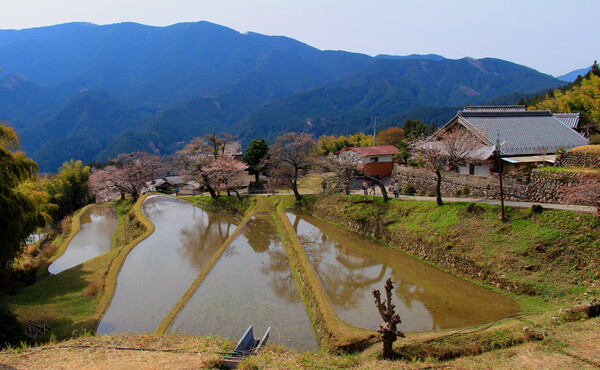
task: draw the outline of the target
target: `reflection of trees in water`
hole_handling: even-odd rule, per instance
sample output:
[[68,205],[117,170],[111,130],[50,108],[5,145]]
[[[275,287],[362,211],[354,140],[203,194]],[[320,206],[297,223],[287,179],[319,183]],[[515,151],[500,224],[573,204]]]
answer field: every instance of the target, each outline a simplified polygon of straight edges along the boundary
[[268,262],[261,267],[261,272],[268,277],[270,286],[278,296],[291,303],[295,303],[300,301],[300,297],[295,284],[286,253],[280,244],[280,241],[273,241],[279,247],[269,249],[268,252],[269,258]]
[[[373,276],[371,267],[378,265],[356,253],[349,253],[348,249],[339,245],[335,240],[315,227],[305,221],[298,236],[322,283],[330,299],[336,306],[346,309],[356,306],[365,296],[370,294],[371,286],[376,283],[383,280],[386,274],[387,267],[382,263],[377,275]],[[299,217],[295,218],[293,227],[298,231],[300,226]]]
[[100,218],[103,217],[109,219],[116,220],[117,216],[115,210],[111,207],[100,207],[96,206],[92,207],[81,216],[82,224],[84,219],[89,220],[96,218]]
[[267,252],[268,260],[261,265],[260,270],[267,278],[269,285],[278,296],[291,303],[299,302],[300,298],[294,282],[287,256],[281,244],[280,237],[273,223],[266,219],[259,217],[253,217],[246,225],[244,231],[244,235],[255,253],[262,253]]
[[199,221],[195,224],[180,230],[180,238],[183,248],[178,249],[179,253],[182,253],[184,258],[190,261],[190,264],[199,268],[203,268],[216,251],[227,238],[232,230],[232,224],[219,215],[209,213],[202,210],[197,210],[203,213]]
[[394,293],[405,305],[408,309],[412,308],[413,302],[416,298],[416,294],[422,291],[422,288],[403,279],[401,275],[396,271],[392,271],[392,277],[395,285],[394,289]]
[[259,254],[268,250],[270,245],[273,241],[278,240],[279,236],[275,227],[266,220],[259,218],[252,218],[247,223],[244,229],[244,234],[253,250]]
[[[296,215],[293,224],[295,231],[300,231],[298,236],[320,279],[330,299],[336,306],[347,309],[357,305],[359,301],[366,297],[370,298],[373,285],[384,281],[388,274],[387,264],[377,262],[362,253],[358,247],[354,247],[354,243],[360,243],[362,237],[352,241],[344,237],[344,245],[340,244],[335,240],[335,236],[330,235],[333,231],[329,228],[325,227],[330,233],[326,234],[317,226],[312,224]],[[390,271],[396,284],[395,294],[410,309],[416,293],[420,292],[420,288],[402,278],[399,271]],[[378,274],[374,275],[374,266],[380,266]]]

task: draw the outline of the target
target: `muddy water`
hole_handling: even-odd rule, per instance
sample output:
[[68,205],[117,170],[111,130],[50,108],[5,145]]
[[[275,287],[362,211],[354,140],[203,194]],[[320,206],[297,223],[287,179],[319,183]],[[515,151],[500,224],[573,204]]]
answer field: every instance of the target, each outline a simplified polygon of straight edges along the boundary
[[253,325],[255,337],[261,337],[268,326],[272,327],[269,342],[300,350],[310,350],[319,348],[307,313],[294,281],[287,258],[278,233],[270,216],[256,215],[249,222],[241,234],[235,239],[173,323],[171,330],[183,333],[204,336],[211,334],[216,336],[227,337],[235,341],[241,336],[249,325]]
[[97,332],[101,334],[137,332],[153,332],[189,287],[219,247],[236,228],[236,219],[220,214],[206,211],[180,200],[164,196],[155,196],[147,198],[143,205],[143,211],[156,227],[154,233],[137,245],[127,257],[120,271],[114,296],[108,309],[98,325]]
[[110,251],[111,247],[111,237],[118,223],[118,219],[113,208],[107,207],[89,207],[80,217],[80,228],[70,242],[63,255],[57,259],[48,267],[48,271],[52,274],[56,274],[87,261],[95,257]]
[[512,315],[520,311],[519,305],[513,300],[500,294],[485,289],[441,271],[406,255],[374,242],[355,233],[338,228],[308,215],[288,213],[288,217],[295,229],[304,247],[333,306],[340,317],[350,323],[364,328],[377,329],[382,321],[374,304],[372,289],[379,289],[385,298],[384,286],[386,279],[392,277],[395,287],[393,301],[402,321],[398,329],[406,331],[414,331],[464,327],[490,322]]

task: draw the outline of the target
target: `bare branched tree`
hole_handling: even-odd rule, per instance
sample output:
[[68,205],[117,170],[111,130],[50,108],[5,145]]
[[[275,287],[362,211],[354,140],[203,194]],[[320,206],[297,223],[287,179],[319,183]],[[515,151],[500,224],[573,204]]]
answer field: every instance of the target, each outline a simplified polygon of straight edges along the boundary
[[484,146],[482,140],[461,126],[455,126],[445,130],[441,130],[430,136],[415,143],[413,147],[419,150],[421,158],[430,170],[434,171],[437,177],[436,188],[436,201],[439,206],[443,205],[441,194],[442,171],[448,171],[456,169],[459,164],[464,161],[479,161],[478,155]]
[[297,200],[301,199],[298,189],[298,179],[306,173],[310,167],[312,158],[316,155],[316,142],[312,135],[305,133],[298,134],[291,131],[276,138],[275,142],[269,149],[268,154],[264,164],[269,169],[268,173],[271,181],[274,185],[283,185],[289,187],[293,192]]
[[364,171],[365,165],[363,158],[351,151],[347,151],[340,155],[339,156],[331,154],[326,157],[322,156],[315,161],[320,169],[325,172],[334,172],[341,182],[349,184],[358,179],[366,179],[376,184],[380,189],[383,199],[387,202],[389,198],[383,182],[379,179],[372,176],[366,175]]

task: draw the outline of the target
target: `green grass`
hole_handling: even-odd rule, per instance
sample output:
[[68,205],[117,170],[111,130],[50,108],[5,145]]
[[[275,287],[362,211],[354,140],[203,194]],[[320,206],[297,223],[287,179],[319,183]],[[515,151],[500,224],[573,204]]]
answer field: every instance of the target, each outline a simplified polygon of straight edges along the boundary
[[190,202],[211,208],[216,211],[223,212],[239,216],[243,215],[254,205],[254,201],[253,197],[222,196],[214,198],[207,196],[186,196],[181,198]]
[[[440,207],[433,202],[401,201],[393,200],[387,203],[378,198],[369,203],[357,203],[369,197],[355,196],[329,195],[325,197],[320,196],[306,197],[305,209],[317,216],[338,224],[354,223],[359,231],[367,235],[376,234],[375,238],[386,240],[391,244],[412,253],[411,246],[423,244],[427,251],[428,261],[459,275],[486,284],[502,280],[502,288],[518,285],[521,291],[543,296],[546,302],[572,302],[588,289],[600,294],[600,220],[592,215],[561,211],[545,210],[541,213],[534,213],[528,209],[506,208],[506,223],[499,220],[499,205],[478,204],[475,212],[469,212],[469,203],[448,203]],[[446,257],[451,257],[458,266],[450,266]],[[379,224],[379,229],[372,226]]]
[[[86,333],[93,332],[99,317],[97,310],[100,302],[105,301],[111,297],[103,297],[108,288],[114,288],[115,282],[106,278],[110,268],[125,246],[143,233],[144,227],[131,212],[134,203],[128,200],[105,204],[114,207],[120,220],[111,239],[111,251],[72,268],[55,275],[38,274],[39,281],[32,285],[21,290],[17,295],[5,298],[11,309],[21,319],[41,323],[45,321],[52,329],[51,334],[58,339],[68,338]],[[72,220],[71,232],[68,237],[60,234],[53,243],[62,243],[51,260],[64,252],[69,242],[79,228],[79,211]],[[50,333],[36,338],[39,342],[50,339]]]
[[[53,276],[49,276],[19,292],[16,296],[11,296],[6,299],[12,311],[17,314],[20,320],[27,320],[41,323],[45,320],[52,329],[51,334],[59,339],[63,339],[93,331],[97,322],[92,318],[96,308],[97,301],[96,297],[87,297],[84,293],[94,282],[102,278],[110,262],[116,253],[110,252],[94,259]],[[43,341],[50,338],[50,334],[36,338]]]
[[540,167],[539,170],[552,173],[581,173],[593,175],[600,175],[600,170],[590,168],[574,167]]

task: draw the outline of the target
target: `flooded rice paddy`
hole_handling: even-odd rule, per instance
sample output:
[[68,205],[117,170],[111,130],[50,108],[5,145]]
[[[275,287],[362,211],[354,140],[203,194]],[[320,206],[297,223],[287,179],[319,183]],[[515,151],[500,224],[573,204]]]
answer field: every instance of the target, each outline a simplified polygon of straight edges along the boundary
[[171,330],[183,333],[205,336],[210,334],[237,340],[249,325],[253,325],[255,336],[262,336],[267,327],[272,326],[269,342],[300,350],[318,349],[318,345],[305,307],[295,283],[281,240],[271,216],[267,215],[255,215],[246,225],[242,232],[231,243],[224,254],[175,320]]
[[142,206],[143,212],[155,226],[155,230],[150,236],[139,243],[128,255],[118,276],[116,289],[110,305],[100,322],[97,329],[98,334],[137,332],[153,332],[182,296],[221,245],[236,228],[237,221],[232,217],[213,212],[209,212],[183,201],[171,197],[161,196],[153,196],[146,199]]
[[[394,303],[401,318],[400,330],[415,331],[465,327],[494,321],[519,312],[520,307],[514,300],[455,277],[397,251],[307,215],[288,212],[287,216],[296,231],[326,293],[338,315],[352,325],[376,330],[382,321],[373,302],[372,289],[383,289],[385,280],[391,276],[395,284]],[[170,331],[203,336],[212,335],[236,340],[252,324],[256,336],[262,336],[267,327],[272,326],[270,342],[300,350],[318,349],[318,344],[303,301],[300,295],[278,232],[270,215],[257,214],[252,217],[228,247],[170,326]],[[238,221],[232,217],[204,210],[179,199],[163,196],[153,196],[146,199],[141,208],[155,226],[155,231],[129,253],[120,271],[114,296],[97,329],[98,334],[153,332],[183,295],[224,242],[235,230]],[[109,241],[113,230],[103,231]]]
[[512,315],[520,311],[519,305],[513,300],[500,294],[482,288],[446,273],[397,251],[379,244],[355,233],[338,228],[308,215],[288,213],[288,217],[294,228],[333,306],[340,317],[353,325],[376,330],[382,321],[373,302],[372,289],[378,289],[385,295],[383,290],[386,278],[392,277],[395,287],[393,301],[402,321],[398,330],[415,331],[465,327],[490,322]]
[[102,254],[109,252],[111,248],[111,237],[118,223],[118,218],[114,209],[110,207],[90,207],[80,215],[80,228],[69,243],[65,252],[48,267],[48,271],[52,274],[56,274],[87,261]]

